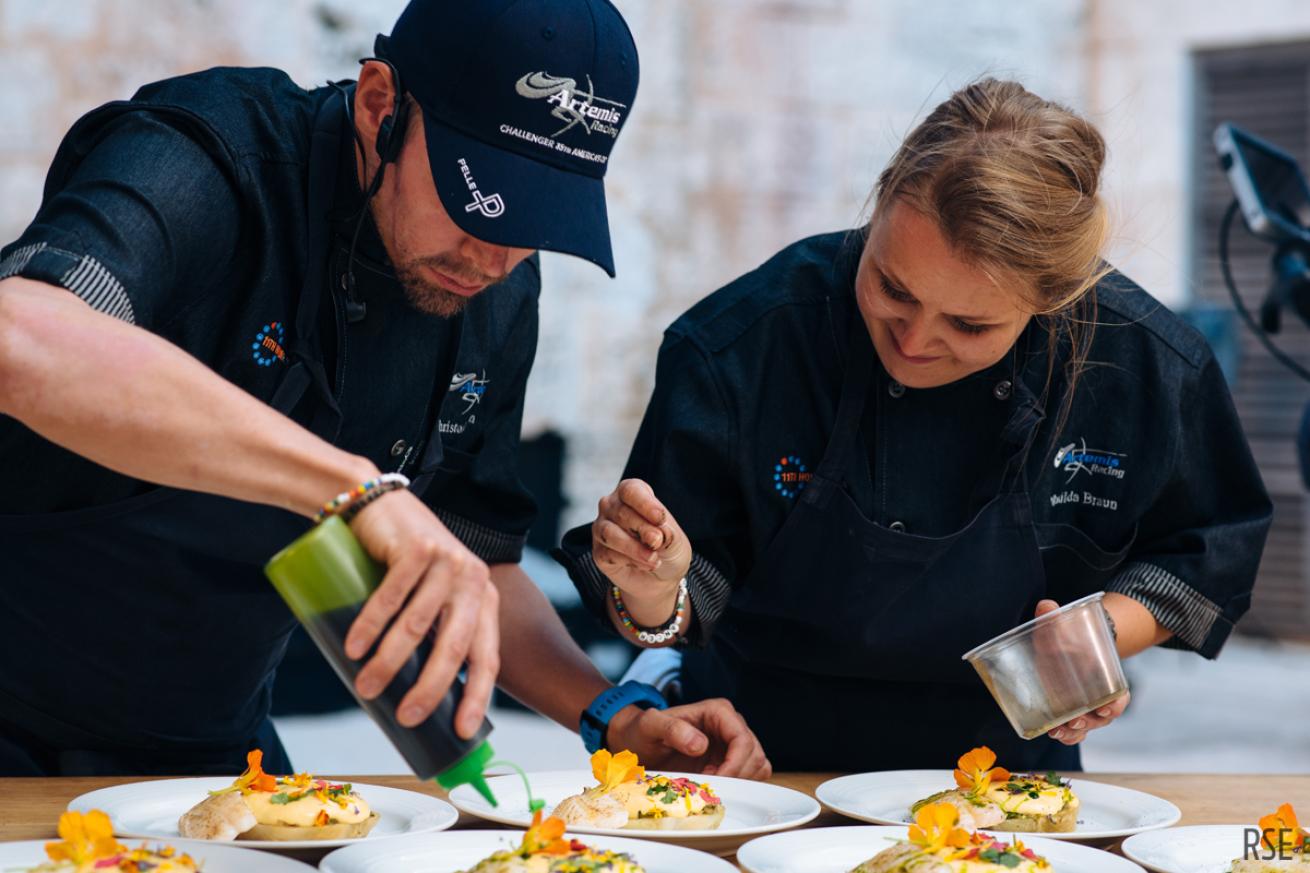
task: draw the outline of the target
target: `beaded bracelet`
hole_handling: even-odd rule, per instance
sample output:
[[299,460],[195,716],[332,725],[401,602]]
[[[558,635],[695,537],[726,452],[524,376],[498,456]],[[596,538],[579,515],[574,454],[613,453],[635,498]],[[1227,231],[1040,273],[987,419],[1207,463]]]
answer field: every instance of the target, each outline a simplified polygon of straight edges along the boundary
[[[348,520],[365,505],[361,501],[368,495],[366,502],[370,502],[385,493],[409,487],[410,483],[408,478],[398,473],[387,473],[366,481],[351,489],[341,493],[326,503],[315,516],[314,520],[317,524],[332,515],[342,515],[344,520]],[[351,511],[349,507],[357,507]]]
[[688,596],[687,580],[684,576],[679,582],[677,599],[672,619],[661,628],[645,628],[636,624],[627,609],[622,597],[622,591],[616,586],[611,586],[611,595],[616,612],[625,630],[634,636],[638,641],[648,644],[662,644],[678,637],[681,633],[683,623],[687,616]]

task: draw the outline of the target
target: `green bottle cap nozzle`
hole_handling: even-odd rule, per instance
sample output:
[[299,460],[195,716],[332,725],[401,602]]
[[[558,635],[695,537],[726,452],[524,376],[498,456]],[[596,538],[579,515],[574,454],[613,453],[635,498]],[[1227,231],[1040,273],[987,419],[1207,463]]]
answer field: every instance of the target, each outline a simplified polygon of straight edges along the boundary
[[484,771],[494,755],[490,742],[484,741],[458,761],[435,777],[437,782],[445,789],[451,790],[460,785],[469,784],[485,799],[490,803],[493,808],[498,807],[498,802],[484,778]]

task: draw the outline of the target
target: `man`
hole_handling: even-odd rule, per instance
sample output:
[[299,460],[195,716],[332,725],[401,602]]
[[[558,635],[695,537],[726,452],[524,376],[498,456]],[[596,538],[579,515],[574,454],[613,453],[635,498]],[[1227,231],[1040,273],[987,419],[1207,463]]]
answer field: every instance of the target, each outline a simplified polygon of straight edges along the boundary
[[412,478],[412,486],[373,499],[350,522],[357,537],[388,572],[349,634],[347,654],[367,659],[355,686],[364,698],[376,697],[434,625],[438,644],[396,713],[402,724],[416,724],[432,712],[463,664],[469,673],[455,728],[466,738],[477,730],[498,673],[506,690],[563,724],[576,725],[583,710],[590,743],[632,748],[657,763],[764,776],[769,767],[753,736],[726,702],[666,711],[641,688],[611,689],[569,639],[544,598],[516,565],[535,509],[514,472],[525,385],[535,350],[539,277],[535,248],[578,254],[614,274],[602,187],[607,160],[636,94],[637,54],[624,21],[607,0],[413,0],[354,84],[302,91],[276,70],[217,69],[145,86],[132,101],[107,104],[76,123],[55,155],[38,215],[20,239],[0,251],[0,413],[0,447],[6,486],[0,500],[0,656],[0,775],[239,772],[247,750],[261,745],[270,772],[291,769],[267,717],[271,680],[294,622],[262,576],[262,562],[301,532],[325,501],[386,471]]

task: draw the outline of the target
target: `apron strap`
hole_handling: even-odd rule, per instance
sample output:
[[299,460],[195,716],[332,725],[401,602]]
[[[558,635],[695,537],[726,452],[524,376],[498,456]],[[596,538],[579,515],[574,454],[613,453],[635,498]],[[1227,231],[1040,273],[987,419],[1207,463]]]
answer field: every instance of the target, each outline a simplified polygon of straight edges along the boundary
[[857,440],[872,379],[875,357],[873,345],[862,317],[857,311],[852,320],[847,351],[847,360],[838,408],[831,436],[815,475],[831,481],[841,481],[849,452]]

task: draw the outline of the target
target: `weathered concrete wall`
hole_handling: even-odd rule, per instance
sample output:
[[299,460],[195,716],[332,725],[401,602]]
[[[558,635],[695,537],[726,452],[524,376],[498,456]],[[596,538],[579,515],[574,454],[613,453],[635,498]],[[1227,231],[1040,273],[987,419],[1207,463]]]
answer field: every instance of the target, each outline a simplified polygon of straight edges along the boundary
[[[1114,258],[1171,305],[1186,299],[1188,256],[1188,52],[1192,46],[1260,41],[1310,33],[1310,5],[1294,0],[1248,0],[1239,11],[1219,0],[1018,0],[962,3],[945,0],[620,0],[641,49],[643,77],[638,101],[607,180],[620,278],[613,282],[586,264],[547,255],[541,347],[528,401],[527,430],[557,429],[569,438],[570,523],[586,520],[596,498],[614,484],[649,393],[660,332],[686,306],[794,239],[858,222],[877,172],[913,122],[953,88],[982,73],[1017,76],[1039,92],[1085,110],[1104,128],[1112,148],[1106,190],[1119,221]],[[217,64],[279,65],[305,85],[351,75],[376,31],[389,29],[402,0],[0,0],[0,239],[16,236],[35,210],[46,166],[63,131],[84,111],[160,77]]]

